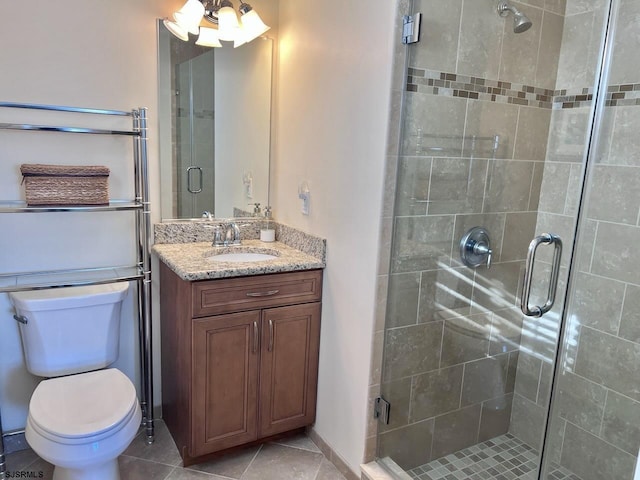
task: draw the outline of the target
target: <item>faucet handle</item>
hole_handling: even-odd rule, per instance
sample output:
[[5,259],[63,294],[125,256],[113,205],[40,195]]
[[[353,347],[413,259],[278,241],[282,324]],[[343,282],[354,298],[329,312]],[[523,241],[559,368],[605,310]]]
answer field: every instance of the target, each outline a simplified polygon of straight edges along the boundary
[[213,229],[214,231],[212,246],[220,246],[237,245],[241,244],[241,235],[239,226],[234,222],[224,223],[210,226],[206,225],[205,228]]
[[240,244],[241,242],[241,236],[240,229],[237,223],[233,222],[230,225],[230,229],[233,233],[233,237],[232,240],[233,244]]
[[214,217],[214,216],[210,211],[206,211],[206,209],[202,214],[202,218],[206,218],[209,221],[213,221]]
[[223,244],[224,242],[221,225],[217,225],[214,227],[214,231],[213,246],[219,246]]
[[212,246],[220,246],[224,244],[224,241],[222,231],[222,227],[219,223],[214,225],[205,225],[204,228],[207,229],[212,229],[213,231],[213,237]]

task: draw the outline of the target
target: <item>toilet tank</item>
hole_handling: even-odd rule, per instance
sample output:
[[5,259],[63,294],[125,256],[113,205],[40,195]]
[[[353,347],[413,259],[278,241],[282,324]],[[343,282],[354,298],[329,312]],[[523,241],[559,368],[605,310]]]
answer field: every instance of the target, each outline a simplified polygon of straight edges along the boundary
[[9,296],[17,314],[26,318],[27,324],[19,323],[27,370],[35,375],[45,377],[54,377],[104,368],[116,360],[119,352],[119,334],[121,305],[128,289],[128,283],[114,283],[110,284],[59,288],[20,292],[10,292]]

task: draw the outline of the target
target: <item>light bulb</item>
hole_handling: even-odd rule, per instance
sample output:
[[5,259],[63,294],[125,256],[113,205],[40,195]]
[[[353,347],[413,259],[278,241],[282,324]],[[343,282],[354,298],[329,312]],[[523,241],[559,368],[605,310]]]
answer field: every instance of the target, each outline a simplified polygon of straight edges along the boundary
[[199,33],[199,26],[205,12],[205,6],[198,0],[188,0],[183,7],[179,11],[174,13],[174,17],[177,23],[185,30],[195,35]]
[[239,24],[234,8],[225,6],[218,11],[218,33],[220,40],[233,41],[239,33]]
[[234,40],[234,48],[237,48],[242,45],[246,43],[247,43],[246,38],[246,36],[243,28],[241,24],[238,30],[238,31],[238,32]]
[[184,41],[188,41],[189,40],[187,31],[181,26],[177,23],[164,18],[163,23],[168,30],[174,35],[180,39]]
[[249,42],[263,34],[270,29],[261,19],[254,9],[249,11],[241,16],[242,30],[244,38],[244,42]]
[[200,33],[198,38],[195,43],[198,45],[210,47],[222,47],[218,37],[218,32],[216,29],[204,27],[200,27]]

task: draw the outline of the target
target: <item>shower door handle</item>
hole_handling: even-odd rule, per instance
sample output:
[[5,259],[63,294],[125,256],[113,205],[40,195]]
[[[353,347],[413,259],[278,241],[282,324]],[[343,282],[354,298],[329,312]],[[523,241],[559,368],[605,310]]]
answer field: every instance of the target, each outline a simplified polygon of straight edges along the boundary
[[[190,193],[194,194],[201,193],[203,189],[203,172],[201,167],[197,166],[191,166],[186,169],[187,173],[187,189]],[[199,172],[199,189],[194,189],[192,185],[192,172],[195,170]]]
[[[522,295],[521,302],[521,310],[526,316],[540,317],[549,311],[552,307],[555,301],[556,290],[559,277],[560,263],[562,251],[562,240],[556,234],[545,233],[533,239],[529,244],[525,269]],[[554,254],[552,262],[547,299],[543,306],[537,306],[529,307],[529,302],[531,291],[535,257],[538,248],[541,244],[554,246]]]

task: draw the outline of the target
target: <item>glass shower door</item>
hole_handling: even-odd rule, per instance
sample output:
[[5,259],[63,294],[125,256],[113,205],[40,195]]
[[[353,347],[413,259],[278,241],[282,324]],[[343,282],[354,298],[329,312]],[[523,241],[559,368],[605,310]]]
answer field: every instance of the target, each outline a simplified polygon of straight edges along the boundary
[[176,65],[176,90],[177,98],[176,121],[176,169],[177,209],[179,218],[199,218],[204,211],[215,212],[214,197],[214,158],[215,154],[214,145],[215,138],[214,117],[214,86],[212,82],[214,75],[214,51],[210,51]]
[[[602,69],[600,73],[602,80],[596,105],[591,137],[575,252],[571,267],[561,344],[553,387],[551,412],[544,452],[543,479],[555,479],[553,472],[560,468],[583,480],[629,480],[633,478],[640,442],[640,255],[636,248],[640,239],[640,127],[640,40],[638,33],[640,14],[640,0],[613,0]],[[605,17],[609,12],[608,1],[594,7],[594,17]]]
[[[624,0],[626,24],[616,42],[628,57],[618,62],[625,74],[611,88],[608,108],[618,110],[596,117],[594,108],[609,8],[609,1],[511,2],[513,9],[507,18],[498,15],[497,2],[485,0],[416,0],[414,10],[422,12],[422,42],[407,47],[408,65],[402,113],[382,370],[381,394],[392,406],[388,424],[379,424],[377,456],[402,468],[415,478],[626,479],[640,441],[637,410],[619,406],[635,400],[632,364],[640,359],[640,350],[630,343],[640,321],[628,293],[634,293],[634,279],[607,272],[619,268],[636,270],[633,253],[620,242],[634,239],[640,205],[636,190],[635,151],[635,85],[632,78],[640,45],[634,31],[640,11],[638,0]],[[555,246],[542,241],[534,260],[528,305],[544,305],[555,292],[554,308],[540,317],[522,315],[523,279],[530,241],[547,233],[557,235],[565,245],[559,262],[557,290],[553,282]],[[569,279],[572,302],[592,315],[585,325],[569,319],[563,323],[563,308]],[[590,452],[598,446],[597,439],[617,450],[601,449],[615,466],[603,467]],[[587,155],[604,163],[598,175],[585,176]],[[553,416],[548,416],[556,357],[561,360],[555,384]],[[632,390],[613,391],[604,380],[617,377]],[[621,336],[625,301],[628,319],[623,343],[612,342],[611,336]],[[611,306],[605,278],[622,294]],[[529,19],[530,29],[514,28],[513,14]],[[578,239],[596,244],[573,248],[579,212],[581,217]],[[585,177],[595,198],[581,204]],[[590,131],[598,124],[603,141],[594,144]],[[603,367],[620,350],[624,361]],[[472,261],[467,263],[461,254],[470,249]],[[561,324],[563,351],[557,357]],[[543,447],[545,468],[540,470]]]

